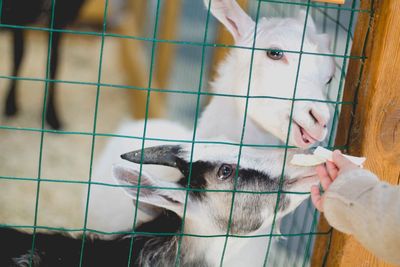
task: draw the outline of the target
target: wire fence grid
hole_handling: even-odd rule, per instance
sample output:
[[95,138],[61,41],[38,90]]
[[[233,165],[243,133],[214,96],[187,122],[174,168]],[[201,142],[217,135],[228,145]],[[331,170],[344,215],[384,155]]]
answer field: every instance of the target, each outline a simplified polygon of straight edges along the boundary
[[[41,127],[18,127],[7,125],[0,125],[0,131],[35,132],[41,134],[38,150],[38,171],[35,177],[24,177],[0,174],[0,180],[36,182],[35,216],[31,225],[9,224],[0,224],[0,227],[10,227],[33,230],[32,253],[35,247],[35,238],[37,230],[80,232],[83,236],[81,250],[80,267],[82,264],[87,232],[108,235],[127,233],[132,234],[128,266],[131,265],[134,234],[150,235],[153,233],[141,233],[132,231],[105,232],[87,228],[88,206],[92,184],[111,187],[121,187],[121,185],[93,182],[91,181],[96,142],[98,137],[114,137],[128,140],[141,140],[143,150],[146,146],[146,141],[178,142],[191,144],[191,160],[195,149],[195,144],[219,144],[237,146],[239,150],[237,166],[240,165],[242,149],[246,147],[277,147],[285,150],[285,163],[288,149],[292,148],[286,139],[286,145],[271,145],[249,144],[243,142],[246,125],[248,100],[254,98],[268,98],[291,102],[291,118],[295,101],[317,101],[329,103],[334,106],[334,114],[331,124],[331,130],[324,145],[329,148],[346,149],[346,144],[334,146],[334,140],[341,105],[355,105],[354,101],[350,102],[341,101],[347,67],[350,60],[366,60],[365,55],[351,55],[351,48],[357,16],[361,13],[372,14],[373,9],[359,9],[359,0],[351,0],[344,6],[297,0],[258,0],[249,1],[248,10],[257,23],[261,16],[291,16],[301,9],[312,15],[320,30],[333,36],[332,53],[322,54],[303,51],[303,44],[299,51],[285,51],[283,52],[299,54],[300,59],[297,68],[296,83],[291,98],[260,95],[250,95],[251,71],[253,67],[253,57],[255,51],[268,49],[256,47],[256,33],[252,46],[248,47],[215,43],[209,35],[209,28],[216,24],[208,10],[202,30],[202,41],[172,40],[157,39],[161,8],[165,0],[154,0],[151,11],[153,20],[151,36],[129,36],[108,32],[108,22],[109,0],[105,1],[102,27],[101,31],[86,31],[74,29],[53,29],[55,0],[51,0],[52,4],[51,24],[47,27],[10,25],[2,23],[0,16],[0,29],[19,29],[46,32],[51,36],[55,32],[77,35],[99,37],[101,43],[98,58],[98,70],[97,81],[93,82],[75,80],[49,79],[50,68],[51,37],[48,44],[46,73],[44,78],[0,75],[0,80],[18,80],[44,83],[46,88],[42,103],[46,103],[49,83],[89,85],[96,88],[92,131],[51,130],[46,127],[45,122],[46,105],[43,105]],[[236,190],[236,178],[234,189],[225,191],[231,192],[233,197],[230,207],[230,221],[225,235],[194,235],[185,233],[186,203],[180,233],[176,234],[179,238],[178,255],[176,259],[176,266],[180,266],[181,237],[186,236],[206,238],[221,237],[225,238],[223,251],[219,266],[224,266],[224,257],[229,238],[249,238],[268,237],[263,266],[309,266],[314,237],[318,235],[330,235],[332,232],[317,232],[316,227],[319,216],[308,200],[295,214],[284,219],[281,233],[276,233],[277,224],[275,218],[270,232],[260,235],[243,236],[230,234],[230,229],[235,193],[255,193]],[[122,135],[106,132],[99,132],[97,128],[98,118],[99,98],[104,87],[108,87],[114,90],[127,89],[147,92],[145,121],[143,135]],[[150,43],[149,55],[150,65],[148,83],[146,87],[103,82],[102,77],[103,57],[106,38],[123,38]],[[87,177],[79,180],[55,179],[44,177],[42,173],[43,145],[47,134],[88,136],[91,140],[91,151],[89,157],[89,172]],[[38,225],[39,197],[42,183],[80,184],[87,185],[87,197],[84,220],[81,228],[63,228]],[[191,139],[169,139],[146,136],[148,110],[153,92],[194,96],[194,118],[192,122],[193,134]],[[204,76],[208,69],[206,57],[207,49],[219,49],[217,48],[250,49],[252,53],[249,82],[246,95],[223,94],[204,91]],[[246,106],[240,142],[212,142],[199,139],[196,134],[198,120],[202,106],[201,98],[206,96],[217,97],[232,97],[245,99]],[[157,43],[166,43],[184,47],[199,47],[201,51],[199,78],[194,90],[187,88],[174,89],[168,88],[154,88],[152,83],[155,64]],[[328,56],[335,59],[336,71],[334,80],[329,87],[329,99],[325,101],[313,99],[296,99],[296,92],[301,60],[304,55]],[[281,188],[285,169],[283,165],[280,189],[275,192],[264,192],[260,194],[278,194],[275,213],[279,205],[279,195],[283,193],[300,194],[307,194],[307,192],[284,192]],[[190,191],[197,189],[183,188],[186,192],[186,200]],[[274,251],[279,249],[287,252],[285,256]],[[146,186],[139,186],[137,195]],[[307,22],[306,18],[303,33],[303,41]],[[133,230],[137,223],[135,218],[132,224]],[[2,8],[3,0],[0,0],[0,15]],[[137,215],[137,207],[133,212]],[[191,169],[188,184],[190,183]]]

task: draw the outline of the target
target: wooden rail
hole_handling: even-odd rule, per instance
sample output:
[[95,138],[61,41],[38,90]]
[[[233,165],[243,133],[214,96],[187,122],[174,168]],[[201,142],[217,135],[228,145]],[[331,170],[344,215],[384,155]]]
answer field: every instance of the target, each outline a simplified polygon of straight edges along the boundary
[[[351,101],[355,98],[358,103],[354,111],[351,107],[343,106],[339,123],[338,135],[336,141],[336,145],[343,145],[348,143],[350,153],[354,155],[362,155],[368,157],[365,167],[378,175],[381,179],[393,184],[399,184],[400,176],[400,26],[400,1],[368,0],[370,1],[361,1],[361,9],[369,9],[372,3],[374,10],[372,21],[367,13],[359,13],[359,18],[356,29],[352,54],[361,55],[369,24],[371,24],[366,45],[365,53],[367,57],[364,64],[359,60],[350,61],[344,94],[344,101]],[[325,252],[329,241],[327,237],[321,236],[317,238],[312,259],[312,266],[338,266],[342,267],[367,266],[387,267],[392,265],[386,263],[377,258],[361,246],[354,238],[334,230],[330,242],[330,250],[326,256]],[[319,231],[324,231],[328,229],[326,221],[322,218],[319,225]],[[353,126],[349,130],[350,120],[353,120]],[[360,72],[362,72],[361,81],[359,81]],[[394,206],[400,203],[393,203]]]
[[345,0],[314,0],[312,1],[318,2],[322,2],[334,4],[344,4],[345,2]]

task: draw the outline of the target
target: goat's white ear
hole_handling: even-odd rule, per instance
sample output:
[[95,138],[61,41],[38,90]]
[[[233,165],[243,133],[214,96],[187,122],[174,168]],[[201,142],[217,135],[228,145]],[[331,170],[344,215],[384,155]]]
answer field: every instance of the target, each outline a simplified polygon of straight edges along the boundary
[[[123,186],[123,189],[129,197],[137,201],[168,209],[180,214],[182,211],[186,196],[184,190],[179,190],[180,186],[176,183],[172,182],[164,181],[152,177],[143,170],[140,176],[140,170],[120,164],[118,165],[114,165],[112,171],[114,177],[119,184]],[[139,184],[139,176],[140,178],[140,187]]]
[[211,13],[226,27],[233,36],[236,42],[242,37],[246,35],[250,30],[250,32],[254,30],[254,22],[239,5],[235,0],[203,0],[207,8],[209,8]]
[[306,21],[306,15],[307,17],[307,21],[306,29],[310,31],[315,34],[316,34],[316,30],[317,31],[315,22],[310,13],[309,11],[308,13],[308,17],[307,14],[307,10],[305,9],[301,9],[298,14],[297,19],[300,22],[304,24]]

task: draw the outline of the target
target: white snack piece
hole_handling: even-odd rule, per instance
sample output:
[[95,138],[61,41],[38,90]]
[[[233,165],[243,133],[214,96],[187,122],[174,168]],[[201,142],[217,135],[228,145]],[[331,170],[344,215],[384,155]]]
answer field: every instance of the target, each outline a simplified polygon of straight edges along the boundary
[[[312,153],[314,154],[295,154],[292,159],[290,163],[294,165],[303,166],[314,166],[318,165],[327,161],[327,160],[332,161],[332,156],[333,152],[320,146],[316,148],[316,150]],[[365,157],[356,157],[348,155],[344,155],[345,157],[355,164],[362,167],[362,165],[366,159]]]
[[326,160],[315,155],[311,154],[295,154],[292,159],[290,163],[294,165],[303,166],[315,166],[324,163]]
[[[326,160],[332,161],[332,156],[333,152],[320,146],[319,145],[313,153],[315,155]],[[343,154],[344,158],[345,157],[353,163],[359,166],[362,166],[366,159],[365,157],[356,157],[348,155]]]

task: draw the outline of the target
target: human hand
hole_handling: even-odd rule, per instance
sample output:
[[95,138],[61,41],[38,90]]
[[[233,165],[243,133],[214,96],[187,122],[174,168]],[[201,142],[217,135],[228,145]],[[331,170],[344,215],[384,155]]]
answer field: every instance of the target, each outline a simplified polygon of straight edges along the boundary
[[[328,191],[329,187],[339,175],[345,172],[358,168],[358,166],[354,164],[343,156],[339,150],[335,150],[332,157],[333,161],[328,161],[324,164],[316,167],[316,171],[319,177],[321,185],[324,191]],[[315,185],[311,187],[311,198],[312,202],[317,209],[321,212],[323,212],[324,195],[320,195],[319,186]]]

